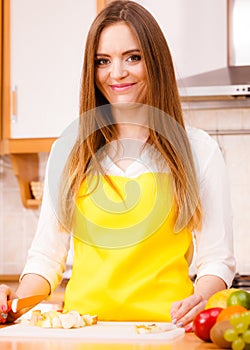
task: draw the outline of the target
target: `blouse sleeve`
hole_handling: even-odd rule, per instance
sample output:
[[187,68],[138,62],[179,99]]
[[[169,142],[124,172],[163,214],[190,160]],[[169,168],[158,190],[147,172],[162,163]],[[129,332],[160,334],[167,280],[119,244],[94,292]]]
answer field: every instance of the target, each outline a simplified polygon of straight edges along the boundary
[[[50,282],[51,292],[56,288],[61,281],[63,272],[64,272],[68,252],[70,244],[70,235],[71,234],[59,231],[56,210],[55,206],[52,199],[49,183],[49,166],[51,159],[51,154],[47,164],[46,170],[43,199],[37,229],[31,246],[28,252],[27,260],[22,273],[20,279],[26,274],[34,273],[42,276]],[[53,153],[53,147],[51,153]]]
[[196,257],[197,281],[201,276],[208,275],[215,275],[223,279],[227,286],[230,287],[235,273],[235,261],[233,253],[233,244],[232,213],[228,178],[226,166],[220,150],[216,142],[207,135],[207,142],[205,142],[205,148],[201,150],[203,159],[199,164],[200,192],[200,196],[203,214],[203,222],[202,231],[193,233],[196,239]]

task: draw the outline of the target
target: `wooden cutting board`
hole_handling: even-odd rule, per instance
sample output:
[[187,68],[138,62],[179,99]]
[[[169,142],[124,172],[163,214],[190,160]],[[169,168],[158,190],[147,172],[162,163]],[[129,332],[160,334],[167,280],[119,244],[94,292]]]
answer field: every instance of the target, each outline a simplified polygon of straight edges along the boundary
[[[174,339],[182,337],[185,332],[183,328],[178,328],[174,327],[173,329],[160,333],[142,334],[137,334],[135,326],[141,323],[129,322],[97,322],[99,324],[75,329],[62,329],[44,328],[26,325],[24,324],[17,324],[0,329],[0,339],[4,340],[5,337],[18,338],[39,338],[79,339],[91,341],[123,341],[134,342],[138,341],[157,342],[168,342]],[[156,323],[163,328],[169,328],[170,323]]]

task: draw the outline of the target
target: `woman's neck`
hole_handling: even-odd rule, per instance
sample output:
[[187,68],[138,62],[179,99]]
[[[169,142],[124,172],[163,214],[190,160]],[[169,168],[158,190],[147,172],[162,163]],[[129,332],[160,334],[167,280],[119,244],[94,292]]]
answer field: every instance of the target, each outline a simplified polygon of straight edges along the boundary
[[117,105],[112,105],[112,114],[116,124],[119,139],[123,139],[146,140],[148,138],[149,134],[147,115],[144,105],[138,104],[121,104]]
[[118,139],[129,139],[138,140],[146,142],[147,139],[149,135],[149,131],[148,128],[142,125],[138,125],[133,123],[119,123],[118,125],[117,123]]

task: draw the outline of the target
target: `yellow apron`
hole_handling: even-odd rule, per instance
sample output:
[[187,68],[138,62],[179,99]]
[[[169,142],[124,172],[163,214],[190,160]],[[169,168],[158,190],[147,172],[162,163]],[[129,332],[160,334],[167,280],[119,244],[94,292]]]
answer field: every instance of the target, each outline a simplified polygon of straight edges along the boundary
[[[74,257],[72,275],[66,289],[65,298],[65,310],[76,310],[81,313],[97,314],[100,320],[135,321],[170,321],[170,310],[172,302],[185,298],[193,293],[193,285],[188,276],[188,263],[185,257],[192,241],[192,236],[190,230],[184,229],[176,235],[174,229],[173,189],[170,175],[166,173],[145,173],[135,178],[130,178],[115,176],[108,176],[119,190],[119,194],[112,188],[105,178],[101,176],[98,185],[95,189],[95,177],[86,180],[81,187],[77,201],[74,229]],[[92,191],[88,197],[83,195]]]

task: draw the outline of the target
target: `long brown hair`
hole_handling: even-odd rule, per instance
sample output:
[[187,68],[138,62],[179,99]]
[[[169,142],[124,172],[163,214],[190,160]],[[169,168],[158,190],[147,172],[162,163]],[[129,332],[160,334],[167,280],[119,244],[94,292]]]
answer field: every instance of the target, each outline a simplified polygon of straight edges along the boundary
[[125,0],[117,0],[110,3],[98,14],[89,31],[86,43],[81,83],[80,100],[80,111],[78,137],[69,157],[63,173],[59,203],[59,220],[62,227],[71,230],[75,201],[81,185],[87,175],[90,162],[97,171],[103,172],[96,156],[98,150],[116,137],[117,133],[112,113],[98,111],[98,107],[110,104],[95,85],[95,57],[101,33],[105,27],[122,21],[128,24],[135,34],[139,43],[146,69],[147,88],[145,104],[160,112],[154,113],[154,117],[150,119],[149,135],[148,142],[154,145],[166,161],[172,174],[175,192],[176,208],[176,228],[187,226],[193,229],[201,229],[201,209],[197,177],[190,145],[185,129],[172,59],[166,40],[158,24],[154,18],[147,10],[137,3]]

